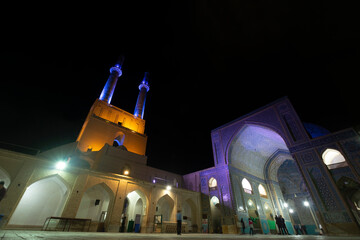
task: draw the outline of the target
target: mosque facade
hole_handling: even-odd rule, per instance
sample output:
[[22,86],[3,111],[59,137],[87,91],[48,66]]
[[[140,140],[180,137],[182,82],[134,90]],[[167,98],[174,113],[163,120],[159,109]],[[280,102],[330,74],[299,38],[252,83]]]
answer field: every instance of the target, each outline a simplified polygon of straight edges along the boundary
[[288,99],[284,97],[253,112],[215,129],[211,133],[214,167],[183,175],[177,174],[147,166],[144,111],[147,93],[150,89],[146,73],[139,86],[139,93],[133,114],[110,104],[118,79],[122,75],[121,66],[117,64],[110,69],[110,75],[100,96],[94,101],[76,141],[35,155],[0,149],[0,179],[5,181],[7,195],[0,203],[0,229],[34,229],[123,232],[127,231],[144,232],[176,232],[176,211],[183,211],[183,232],[224,233],[239,233],[239,220],[244,219],[248,233],[247,218],[253,218],[256,233],[277,234],[275,218],[281,215],[290,234],[294,234],[300,227],[309,234],[359,234],[360,211],[360,138],[357,132],[351,128],[332,133],[318,126],[302,122]]

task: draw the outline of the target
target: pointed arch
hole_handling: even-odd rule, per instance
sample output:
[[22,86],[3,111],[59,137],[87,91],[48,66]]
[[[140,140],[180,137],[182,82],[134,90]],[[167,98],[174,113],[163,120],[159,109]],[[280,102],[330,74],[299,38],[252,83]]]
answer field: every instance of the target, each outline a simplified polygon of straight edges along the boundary
[[210,189],[216,189],[217,187],[217,180],[213,177],[212,176],[209,180],[208,184]]
[[174,200],[167,194],[166,194],[160,198],[159,199],[157,202],[156,207],[156,214],[158,215],[162,215],[163,217],[162,216],[163,221],[170,221],[171,219],[174,208]]
[[126,213],[128,220],[134,220],[137,214],[140,214],[141,216],[146,215],[149,202],[147,196],[139,189],[137,189],[127,194],[128,203],[127,204],[126,208]]
[[241,183],[242,183],[242,186],[244,190],[244,192],[251,194],[253,193],[252,187],[250,182],[245,178],[244,177]]
[[39,180],[35,182],[28,186],[16,208],[9,221],[9,225],[34,226],[42,226],[45,221],[47,217],[54,216],[61,216],[66,201],[69,194],[70,189],[68,185],[64,179],[57,174]]
[[348,165],[345,158],[344,157],[341,153],[341,152],[335,149],[328,148],[323,152],[322,157],[323,161],[328,168],[331,169],[347,166]]
[[261,197],[267,198],[267,192],[265,188],[262,184],[259,184],[258,189],[259,193]]
[[[101,215],[108,215],[106,214],[109,210],[109,208],[112,204],[114,196],[113,192],[110,188],[106,183],[102,182],[103,183],[96,184],[88,188],[84,193],[81,200],[76,216],[78,218],[88,218],[93,220],[91,221],[100,221]],[[107,219],[102,219],[105,220]]]

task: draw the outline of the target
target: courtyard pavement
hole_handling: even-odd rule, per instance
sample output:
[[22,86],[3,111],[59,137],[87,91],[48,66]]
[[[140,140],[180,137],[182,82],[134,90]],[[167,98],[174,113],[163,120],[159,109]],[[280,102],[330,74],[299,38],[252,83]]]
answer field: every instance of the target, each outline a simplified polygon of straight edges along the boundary
[[253,236],[245,235],[223,234],[183,234],[179,236],[175,234],[149,234],[127,233],[112,233],[66,232],[56,232],[13,230],[0,230],[0,240],[44,240],[48,239],[55,240],[83,240],[87,239],[94,240],[131,240],[135,239],[142,240],[146,239],[153,240],[161,240],[165,239],[174,240],[184,239],[188,240],[205,239],[225,239],[229,240],[238,239],[260,239],[291,239],[322,240],[360,240],[360,236],[357,237],[353,236],[340,236],[336,237],[332,236],[322,236],[300,235],[285,236],[277,235],[264,235],[258,234]]

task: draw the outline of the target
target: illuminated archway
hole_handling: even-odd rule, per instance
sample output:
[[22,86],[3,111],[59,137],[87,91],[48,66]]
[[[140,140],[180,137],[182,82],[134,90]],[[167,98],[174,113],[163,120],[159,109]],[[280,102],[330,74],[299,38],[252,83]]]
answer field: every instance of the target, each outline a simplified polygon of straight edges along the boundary
[[90,219],[95,222],[101,222],[105,221],[109,206],[113,198],[113,194],[111,190],[105,183],[101,183],[93,186],[86,190],[81,200],[81,202],[77,212],[76,218],[85,218]]
[[261,184],[260,183],[258,188],[259,192],[259,193],[261,197],[267,198],[267,193],[263,185]]
[[328,149],[325,150],[322,155],[323,162],[326,164],[329,169],[333,169],[335,168],[347,166],[346,160],[345,159],[343,155],[337,150],[328,148]]
[[251,194],[252,194],[252,188],[250,183],[245,177],[242,181],[242,186],[244,190],[244,192]]
[[28,186],[20,201],[15,210],[10,220],[8,225],[37,226],[42,226],[47,218],[53,216],[57,217],[61,216],[69,191],[68,184],[59,175],[55,175],[40,180]]
[[172,198],[167,194],[166,194],[159,199],[156,206],[156,215],[162,215],[162,221],[169,221],[171,220],[174,207],[174,202]]
[[212,176],[209,180],[209,188],[213,189],[217,187],[217,180],[213,177]]

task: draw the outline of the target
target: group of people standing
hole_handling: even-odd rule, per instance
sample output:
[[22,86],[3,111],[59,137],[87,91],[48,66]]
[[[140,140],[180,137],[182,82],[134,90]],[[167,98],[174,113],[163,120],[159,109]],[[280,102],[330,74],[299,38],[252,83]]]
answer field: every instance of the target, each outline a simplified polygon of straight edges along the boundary
[[282,216],[282,215],[277,216],[276,214],[275,219],[276,225],[277,225],[279,230],[279,234],[284,235],[289,235],[289,233],[286,227],[285,220]]
[[[277,225],[279,230],[279,234],[284,235],[289,235],[289,233],[286,227],[285,220],[282,216],[282,215],[277,216],[276,214],[275,218],[276,224]],[[248,218],[249,228],[249,234],[252,235],[254,234],[254,229],[253,231],[254,225],[253,220],[252,218]],[[242,230],[242,234],[245,234],[245,223],[242,217],[240,221],[240,222]]]

